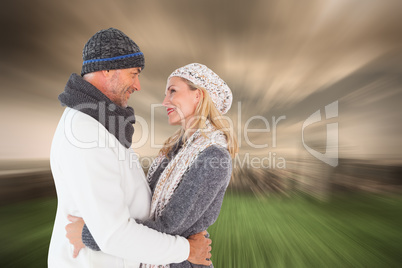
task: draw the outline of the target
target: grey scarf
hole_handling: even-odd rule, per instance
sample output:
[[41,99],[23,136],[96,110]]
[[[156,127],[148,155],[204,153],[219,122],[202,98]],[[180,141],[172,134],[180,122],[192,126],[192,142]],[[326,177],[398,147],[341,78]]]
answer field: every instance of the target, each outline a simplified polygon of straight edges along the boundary
[[131,146],[132,142],[132,138],[134,131],[134,127],[131,125],[135,123],[135,118],[134,111],[132,107],[123,108],[113,103],[110,99],[94,86],[77,74],[73,73],[66,84],[64,92],[59,95],[58,98],[62,105],[78,110],[92,117],[100,123],[113,135],[118,139],[121,144],[127,148]]

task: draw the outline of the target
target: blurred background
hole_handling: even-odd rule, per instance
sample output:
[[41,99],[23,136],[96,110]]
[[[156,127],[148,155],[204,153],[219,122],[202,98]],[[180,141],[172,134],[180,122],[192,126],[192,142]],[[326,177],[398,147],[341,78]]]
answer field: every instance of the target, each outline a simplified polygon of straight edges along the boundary
[[[0,231],[0,266],[5,267],[45,267],[48,248],[57,202],[49,164],[49,155],[52,138],[63,110],[57,99],[71,73],[80,73],[82,61],[82,47],[97,30],[113,27],[120,29],[133,39],[145,54],[146,66],[141,75],[142,90],[133,94],[129,101],[137,116],[133,147],[143,160],[145,170],[165,139],[176,129],[168,125],[165,109],[154,105],[162,103],[167,76],[175,69],[192,62],[204,63],[222,77],[232,89],[234,98],[232,107],[228,114],[241,144],[234,172],[219,219],[210,229],[214,241],[213,260],[216,267],[397,267],[401,265],[402,181],[402,1],[354,0],[295,1],[291,0],[154,1],[92,1],[74,0],[61,2],[46,0],[20,1],[4,2],[1,9],[0,76]],[[330,165],[313,156],[306,148],[321,154],[337,151],[338,159],[336,165]],[[303,124],[318,110],[322,120],[303,128]],[[336,103],[336,116],[327,120],[325,106]],[[337,141],[337,148],[328,148],[330,139]],[[327,124],[337,127],[336,131],[327,132]]]

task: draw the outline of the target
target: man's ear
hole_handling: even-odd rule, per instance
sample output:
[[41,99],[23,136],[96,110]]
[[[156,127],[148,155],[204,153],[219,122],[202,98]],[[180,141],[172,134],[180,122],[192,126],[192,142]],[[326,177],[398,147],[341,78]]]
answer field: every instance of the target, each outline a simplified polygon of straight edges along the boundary
[[101,72],[104,77],[106,78],[110,77],[111,73],[110,70],[102,70]]

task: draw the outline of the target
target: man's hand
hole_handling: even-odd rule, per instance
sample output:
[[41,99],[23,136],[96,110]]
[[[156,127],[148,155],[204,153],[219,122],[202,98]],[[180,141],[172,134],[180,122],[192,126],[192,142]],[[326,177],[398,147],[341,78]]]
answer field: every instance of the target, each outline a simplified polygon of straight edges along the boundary
[[73,256],[75,259],[78,255],[80,250],[85,247],[85,246],[82,241],[82,231],[85,223],[82,218],[69,215],[68,216],[68,220],[73,223],[68,224],[65,228],[67,232],[66,236],[69,240],[70,244],[74,245],[74,251]]
[[212,264],[210,260],[211,256],[211,248],[210,244],[212,243],[211,239],[204,237],[208,233],[204,231],[188,237],[188,240],[190,244],[190,254],[188,259],[187,260],[192,263],[202,265],[208,266]]

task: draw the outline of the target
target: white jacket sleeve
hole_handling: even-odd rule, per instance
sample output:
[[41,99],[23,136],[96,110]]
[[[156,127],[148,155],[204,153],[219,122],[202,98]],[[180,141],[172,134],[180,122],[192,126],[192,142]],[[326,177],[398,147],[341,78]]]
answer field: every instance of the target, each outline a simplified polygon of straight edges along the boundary
[[[111,148],[101,148],[97,147],[88,149],[81,149],[67,142],[62,146],[63,160],[59,162],[66,176],[68,189],[72,194],[75,205],[78,209],[96,241],[103,252],[115,256],[134,261],[156,264],[179,263],[185,261],[189,255],[189,242],[183,237],[164,234],[137,223],[131,218],[122,187],[122,176],[119,166],[117,151]],[[93,128],[82,125],[73,130],[85,135],[85,131],[94,132]]]

